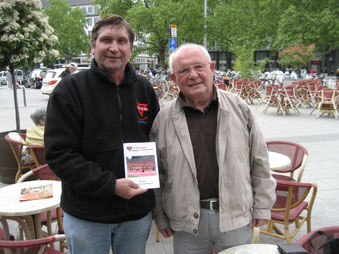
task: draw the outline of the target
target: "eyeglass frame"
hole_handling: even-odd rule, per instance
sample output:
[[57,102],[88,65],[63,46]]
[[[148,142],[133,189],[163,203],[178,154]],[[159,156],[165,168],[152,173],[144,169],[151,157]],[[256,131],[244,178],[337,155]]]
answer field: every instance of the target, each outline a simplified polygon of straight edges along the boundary
[[[191,73],[191,72],[193,68],[195,72],[199,73],[204,71],[207,65],[211,64],[211,62],[207,62],[209,63],[197,63],[184,67],[181,68],[175,71],[173,71],[173,74],[176,74],[182,77],[184,77]],[[200,69],[196,69],[200,67],[202,69],[198,70]],[[183,73],[186,72],[187,70],[187,73]]]

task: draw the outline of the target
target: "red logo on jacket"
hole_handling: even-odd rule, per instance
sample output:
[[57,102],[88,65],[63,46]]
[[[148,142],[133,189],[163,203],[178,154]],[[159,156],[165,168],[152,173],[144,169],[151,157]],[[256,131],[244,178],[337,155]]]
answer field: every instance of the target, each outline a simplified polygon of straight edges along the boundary
[[145,120],[149,118],[146,115],[144,118],[144,112],[148,112],[149,110],[148,104],[145,104],[137,102],[137,109],[139,113],[139,118],[138,116],[139,121],[145,121]]

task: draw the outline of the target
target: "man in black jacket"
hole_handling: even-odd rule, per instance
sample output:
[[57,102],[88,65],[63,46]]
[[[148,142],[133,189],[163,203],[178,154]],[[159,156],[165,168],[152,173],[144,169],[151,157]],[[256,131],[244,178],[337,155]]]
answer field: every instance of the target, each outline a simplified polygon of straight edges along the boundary
[[62,181],[62,189],[61,206],[64,211],[64,228],[70,252],[78,254],[109,253],[111,244],[114,253],[145,253],[145,248],[152,221],[151,210],[154,204],[154,196],[153,191],[141,188],[131,180],[125,178],[123,156],[123,143],[136,142],[148,142],[150,130],[154,119],[159,110],[158,100],[151,84],[145,79],[135,74],[133,67],[128,62],[130,58],[134,39],[134,33],[131,27],[122,17],[115,15],[109,15],[98,21],[93,28],[92,32],[91,47],[94,58],[90,70],[81,72],[62,80],[53,92],[48,103],[46,127],[45,132],[45,151],[46,161]]

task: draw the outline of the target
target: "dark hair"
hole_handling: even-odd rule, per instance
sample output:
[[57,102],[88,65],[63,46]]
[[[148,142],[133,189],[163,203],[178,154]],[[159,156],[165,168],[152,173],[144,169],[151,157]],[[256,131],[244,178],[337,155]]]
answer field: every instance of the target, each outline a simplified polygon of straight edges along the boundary
[[128,33],[131,49],[133,48],[133,44],[135,35],[133,30],[130,24],[124,19],[120,16],[118,15],[112,14],[104,17],[99,20],[94,26],[92,30],[91,44],[93,48],[94,46],[99,34],[98,33],[101,27],[109,25],[115,26],[120,28],[125,27]]
[[41,109],[37,109],[34,113],[33,112],[30,116],[35,125],[37,126],[41,125],[40,122],[40,120],[46,121],[46,112],[45,108],[39,108]]

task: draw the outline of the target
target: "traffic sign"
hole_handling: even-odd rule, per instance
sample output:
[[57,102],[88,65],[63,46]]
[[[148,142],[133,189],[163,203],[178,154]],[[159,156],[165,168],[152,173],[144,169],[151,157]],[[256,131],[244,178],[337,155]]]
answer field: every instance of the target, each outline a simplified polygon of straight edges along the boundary
[[170,38],[169,41],[169,50],[170,52],[174,51],[177,47],[177,39],[175,38]]
[[175,38],[177,37],[177,25],[175,24],[171,24],[170,26],[171,32],[170,37]]

